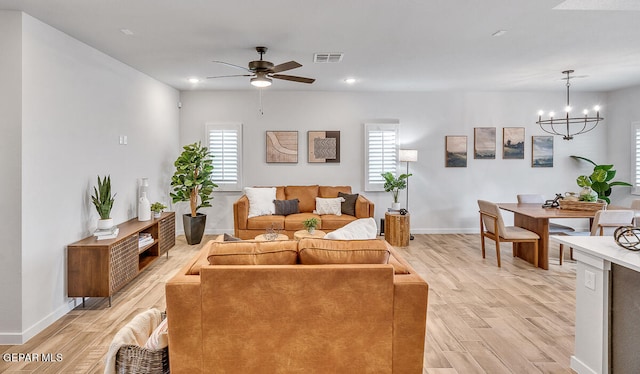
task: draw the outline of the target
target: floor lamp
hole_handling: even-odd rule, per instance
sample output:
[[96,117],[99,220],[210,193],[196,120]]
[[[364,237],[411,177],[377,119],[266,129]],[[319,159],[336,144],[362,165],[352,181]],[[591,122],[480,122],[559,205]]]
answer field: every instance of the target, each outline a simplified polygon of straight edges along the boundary
[[[418,151],[410,149],[401,149],[399,152],[399,162],[406,162],[406,174],[409,174],[409,162],[416,162],[418,158]],[[407,212],[409,209],[409,180],[407,177],[406,200],[406,206]],[[414,240],[414,236],[410,233],[410,240]]]

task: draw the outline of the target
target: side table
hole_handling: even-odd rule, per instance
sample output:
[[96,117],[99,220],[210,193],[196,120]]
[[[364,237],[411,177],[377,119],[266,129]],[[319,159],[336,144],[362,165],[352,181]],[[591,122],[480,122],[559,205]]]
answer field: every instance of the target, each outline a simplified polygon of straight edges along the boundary
[[384,235],[387,242],[393,246],[405,247],[409,245],[410,235],[410,214],[403,215],[393,212],[385,212]]
[[319,230],[314,230],[314,232],[309,234],[308,230],[299,230],[294,233],[294,239],[299,240],[303,238],[323,238],[326,234],[326,232]]

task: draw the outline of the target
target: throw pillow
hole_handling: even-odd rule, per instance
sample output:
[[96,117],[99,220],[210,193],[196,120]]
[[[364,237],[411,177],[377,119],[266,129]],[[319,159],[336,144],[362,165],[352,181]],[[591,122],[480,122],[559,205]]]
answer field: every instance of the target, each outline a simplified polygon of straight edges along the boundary
[[152,350],[157,350],[162,349],[168,346],[168,330],[167,319],[165,318],[154,330],[146,342],[144,348]]
[[341,210],[342,214],[350,215],[352,216],[356,216],[356,215],[355,209],[356,203],[357,198],[358,200],[359,194],[347,194],[339,191],[338,196],[344,198],[344,202],[342,202],[341,206]]
[[316,198],[316,214],[322,215],[327,214],[331,214],[339,216],[342,214],[341,209],[341,204],[345,199],[341,197],[336,198]]
[[241,241],[242,239],[235,237],[224,232],[223,241],[227,242],[232,241]]
[[271,215],[275,214],[275,206],[273,202],[276,198],[276,187],[270,187],[259,188],[249,187],[245,187],[245,193],[249,201],[249,207],[248,218],[250,218],[258,216]]
[[329,233],[324,237],[325,239],[346,240],[373,239],[377,238],[377,226],[374,218],[368,218],[358,219],[340,228]]
[[286,216],[292,214],[300,213],[299,210],[299,199],[294,199],[290,200],[273,200],[275,207],[275,215],[282,215]]

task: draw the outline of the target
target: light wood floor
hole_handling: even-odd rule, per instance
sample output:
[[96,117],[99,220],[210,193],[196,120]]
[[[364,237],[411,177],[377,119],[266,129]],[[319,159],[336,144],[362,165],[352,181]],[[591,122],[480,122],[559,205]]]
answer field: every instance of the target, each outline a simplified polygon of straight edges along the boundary
[[[409,247],[398,249],[430,285],[424,372],[429,374],[506,373],[573,373],[568,364],[574,345],[575,289],[575,262],[567,261],[559,267],[557,245],[552,245],[550,271],[537,269],[522,260],[511,257],[511,247],[507,244],[502,247],[502,268],[497,268],[493,241],[487,241],[487,260],[482,260],[480,252],[479,235],[455,235],[416,235]],[[164,283],[190,258],[199,250],[200,246],[188,246],[183,237],[178,237],[176,245],[170,252],[170,259],[161,258],[126,287],[114,296],[111,309],[104,299],[88,299],[86,308],[78,307],[22,346],[0,346],[0,354],[13,353],[62,353],[63,361],[54,363],[30,362],[10,363],[0,360],[0,373],[102,373],[104,369],[104,358],[113,335],[138,313],[151,307],[165,310]]]

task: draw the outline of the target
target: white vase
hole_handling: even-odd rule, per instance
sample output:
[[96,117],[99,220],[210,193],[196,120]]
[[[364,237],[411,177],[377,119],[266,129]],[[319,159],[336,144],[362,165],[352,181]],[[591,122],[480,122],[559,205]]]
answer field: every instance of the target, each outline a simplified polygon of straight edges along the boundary
[[147,196],[146,192],[142,192],[142,195],[139,200],[138,205],[138,221],[147,221],[151,220],[151,211],[150,209],[151,205],[147,197]]
[[391,209],[394,210],[400,210],[400,204],[399,202],[397,202],[392,203],[392,205]]
[[113,227],[113,219],[111,218],[107,218],[109,219],[99,219],[97,223],[97,229],[104,230],[109,229]]

